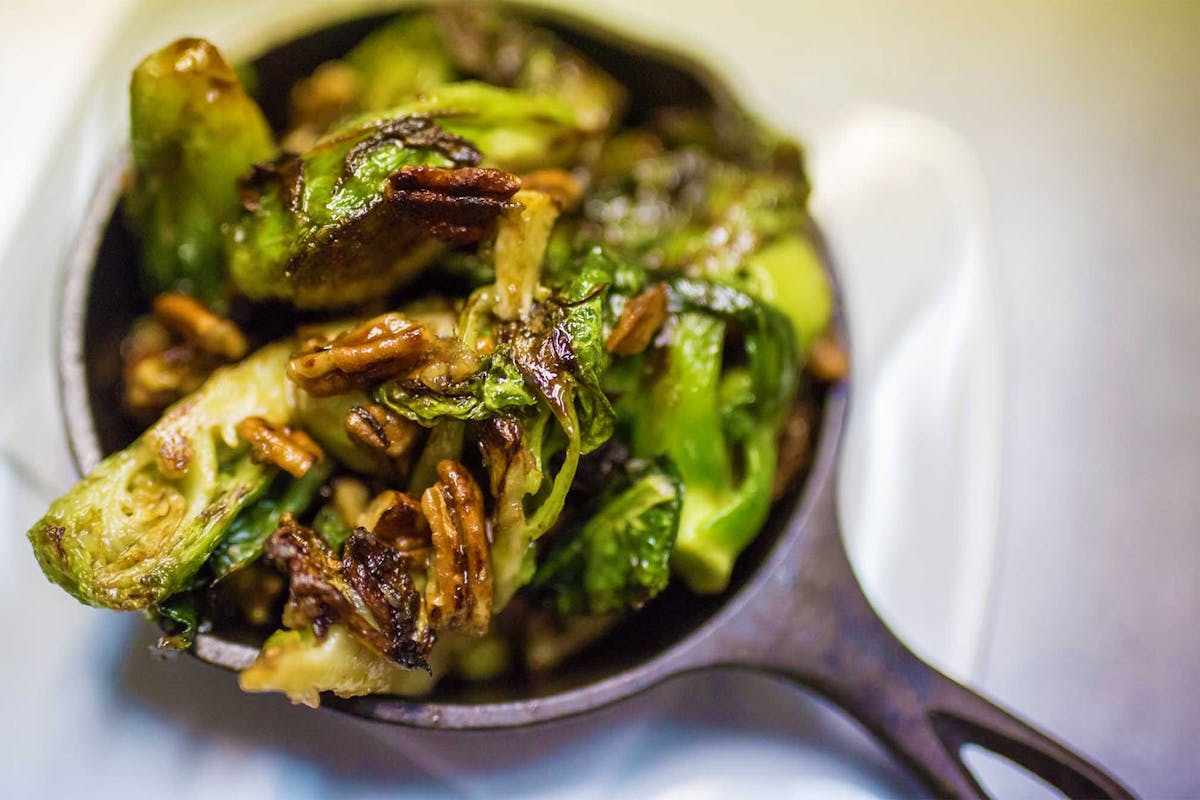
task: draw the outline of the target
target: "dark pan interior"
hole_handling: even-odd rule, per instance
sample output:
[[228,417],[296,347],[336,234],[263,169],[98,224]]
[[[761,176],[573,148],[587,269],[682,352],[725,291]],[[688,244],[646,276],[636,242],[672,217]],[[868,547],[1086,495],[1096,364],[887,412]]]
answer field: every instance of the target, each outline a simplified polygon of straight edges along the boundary
[[[468,685],[452,681],[442,682],[432,698],[442,702],[461,703],[520,699],[547,695],[585,684],[643,663],[695,630],[742,586],[763,559],[792,514],[799,491],[778,504],[766,530],[740,559],[729,593],[719,597],[696,597],[675,585],[603,641],[571,660],[551,677],[536,680],[525,677],[488,684]],[[119,342],[134,318],[148,310],[148,300],[137,279],[137,248],[117,208],[107,222],[96,258],[86,305],[84,340],[87,388],[93,422],[102,453],[108,453],[127,445],[141,431],[121,413]],[[621,39],[578,21],[542,12],[520,11],[555,31],[629,87],[630,103],[625,120],[634,124],[646,118],[657,106],[670,105],[725,109],[739,113],[727,93],[705,70],[685,59]],[[338,23],[272,48],[254,62],[259,77],[258,98],[273,125],[281,128],[286,118],[287,88],[323,61],[343,54],[390,15],[369,17]],[[275,332],[257,331],[262,340]],[[242,638],[229,631],[230,638]]]

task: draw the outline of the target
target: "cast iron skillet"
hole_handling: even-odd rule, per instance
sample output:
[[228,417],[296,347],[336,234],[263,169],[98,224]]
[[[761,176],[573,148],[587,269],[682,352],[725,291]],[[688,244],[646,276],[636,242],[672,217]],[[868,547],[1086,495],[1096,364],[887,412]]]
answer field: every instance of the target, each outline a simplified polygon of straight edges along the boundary
[[[479,687],[443,683],[430,697],[418,701],[381,695],[326,703],[360,717],[395,724],[442,729],[492,729],[527,725],[581,713],[618,701],[683,672],[720,665],[753,668],[785,676],[828,697],[868,728],[938,796],[982,797],[985,793],[961,760],[961,746],[972,742],[1011,759],[1072,797],[1128,798],[1131,793],[1094,764],[923,662],[890,632],[868,603],[853,574],[841,539],[835,501],[836,471],[847,411],[849,382],[827,391],[815,458],[803,489],[781,504],[758,541],[742,558],[729,593],[719,598],[693,598],[678,590],[656,600],[625,627],[544,682],[522,681]],[[66,426],[75,461],[82,473],[138,434],[120,413],[118,345],[132,318],[147,308],[137,281],[135,247],[117,212],[123,160],[118,162],[100,184],[65,276],[60,319],[59,371]],[[614,36],[576,19],[521,9],[551,27],[625,83],[631,90],[630,120],[635,122],[665,103],[736,110],[731,94],[700,65]],[[257,61],[263,106],[274,124],[283,122],[286,87],[324,60],[342,54],[382,20],[376,17],[336,24],[271,49]],[[199,638],[193,654],[210,663],[237,670],[253,659],[256,644],[235,632],[218,632]]]

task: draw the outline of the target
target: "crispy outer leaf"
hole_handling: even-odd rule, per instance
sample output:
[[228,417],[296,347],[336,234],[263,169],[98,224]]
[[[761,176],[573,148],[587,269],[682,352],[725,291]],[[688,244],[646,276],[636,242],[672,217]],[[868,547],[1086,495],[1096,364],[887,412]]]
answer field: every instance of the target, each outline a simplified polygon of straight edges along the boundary
[[550,551],[539,566],[532,583],[533,587],[545,596],[560,615],[613,613],[640,608],[645,602],[665,588],[669,580],[669,561],[678,528],[683,498],[683,482],[668,460],[659,459],[617,482],[585,513],[582,525],[573,531],[559,531]]
[[246,417],[257,416],[279,424],[288,422],[292,407],[292,390],[285,376],[285,364],[293,344],[286,341],[267,346],[235,365],[219,369],[194,393],[169,408],[163,417],[127,448],[109,456],[73,488],[52,503],[46,515],[27,534],[45,574],[84,603],[124,610],[154,606],[184,588],[214,549],[237,514],[265,490],[276,468],[252,462],[248,447],[239,438],[234,427]]

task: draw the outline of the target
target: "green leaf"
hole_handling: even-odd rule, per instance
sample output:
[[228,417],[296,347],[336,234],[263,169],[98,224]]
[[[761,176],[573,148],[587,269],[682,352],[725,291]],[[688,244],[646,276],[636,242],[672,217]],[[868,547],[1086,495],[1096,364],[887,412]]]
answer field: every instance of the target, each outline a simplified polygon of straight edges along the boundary
[[669,580],[669,561],[678,528],[683,499],[683,483],[668,459],[660,459],[655,463],[644,466],[610,489],[583,517],[586,521],[574,531],[561,531],[533,579],[534,588],[545,594],[559,615],[614,613],[638,608],[665,588]]
[[326,459],[315,463],[303,477],[295,478],[283,473],[277,475],[265,496],[243,510],[234,520],[207,562],[214,582],[257,560],[267,539],[278,527],[280,518],[284,513],[301,514],[309,507],[332,471],[332,463]]

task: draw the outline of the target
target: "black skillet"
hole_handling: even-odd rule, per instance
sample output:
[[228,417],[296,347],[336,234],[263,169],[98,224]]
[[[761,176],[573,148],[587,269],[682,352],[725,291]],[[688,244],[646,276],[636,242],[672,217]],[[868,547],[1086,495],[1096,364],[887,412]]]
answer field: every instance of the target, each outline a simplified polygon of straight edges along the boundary
[[[961,748],[971,742],[1012,760],[1072,797],[1128,798],[1133,795],[1113,778],[1061,744],[926,664],[893,635],[869,604],[855,578],[842,541],[835,501],[838,459],[847,413],[849,382],[827,391],[814,462],[802,490],[780,504],[756,545],[742,557],[729,593],[719,598],[693,598],[678,590],[656,600],[633,622],[544,682],[519,681],[479,688],[447,683],[421,701],[381,695],[327,703],[345,712],[385,723],[441,729],[493,729],[527,725],[583,713],[621,700],[683,672],[722,665],[753,668],[785,676],[831,699],[872,732],[937,796],[982,797],[985,793],[964,764]],[[120,412],[118,343],[134,316],[145,311],[147,302],[136,281],[136,249],[116,210],[123,164],[118,163],[107,175],[95,197],[65,277],[60,319],[59,372],[67,431],[77,466],[84,472],[138,434]],[[630,122],[636,122],[657,106],[671,104],[737,110],[731,94],[701,66],[561,15],[520,10],[552,28],[631,88]],[[274,123],[283,121],[287,87],[322,61],[342,54],[382,20],[374,17],[336,24],[271,49],[257,61],[263,107]],[[200,638],[193,653],[202,660],[231,669],[243,668],[257,652],[254,643],[235,633],[219,632]]]

